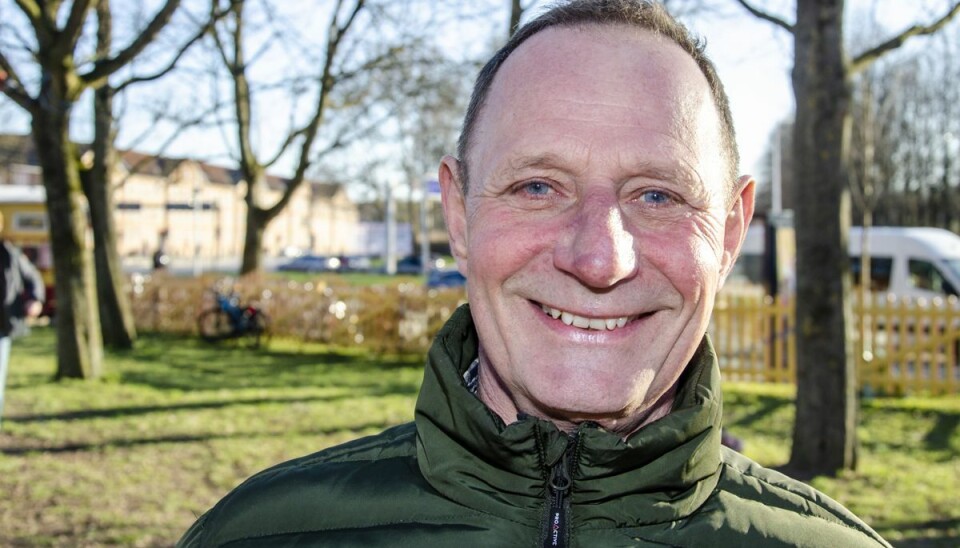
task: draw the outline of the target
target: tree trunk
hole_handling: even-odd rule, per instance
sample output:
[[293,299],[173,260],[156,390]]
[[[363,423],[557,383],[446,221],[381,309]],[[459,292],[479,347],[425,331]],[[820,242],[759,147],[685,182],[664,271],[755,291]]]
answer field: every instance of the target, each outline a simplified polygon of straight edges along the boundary
[[258,207],[254,198],[258,193],[248,187],[247,200],[247,207],[244,245],[240,272],[240,276],[258,272],[262,266],[263,239],[266,228],[271,219],[262,208]]
[[508,39],[518,28],[523,14],[525,10],[521,0],[511,0],[511,9],[507,35]]
[[789,469],[799,475],[831,474],[854,467],[856,388],[854,362],[847,343],[852,317],[848,296],[850,289],[847,241],[850,223],[850,201],[848,189],[847,155],[850,119],[848,108],[851,95],[843,48],[843,0],[819,0],[815,2],[797,2],[793,80],[797,108],[794,141],[795,165],[797,264],[797,411]]
[[102,374],[102,346],[92,258],[86,243],[87,219],[79,173],[78,158],[69,137],[69,123],[70,109],[59,95],[48,90],[41,107],[33,113],[32,132],[42,170],[47,202],[54,267],[57,302],[56,316],[57,342],[57,378],[96,378]]
[[130,300],[124,288],[124,277],[118,252],[116,227],[114,218],[113,177],[115,154],[113,143],[112,87],[106,86],[95,92],[95,118],[94,163],[84,178],[84,190],[89,203],[94,242],[94,255],[96,270],[96,282],[103,340],[107,346],[120,349],[132,348],[137,335]]

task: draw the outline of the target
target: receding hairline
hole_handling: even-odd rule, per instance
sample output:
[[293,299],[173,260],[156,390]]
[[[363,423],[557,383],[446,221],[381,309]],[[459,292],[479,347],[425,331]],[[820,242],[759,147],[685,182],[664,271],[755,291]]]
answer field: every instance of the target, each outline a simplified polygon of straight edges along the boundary
[[575,4],[571,2],[553,7],[519,29],[505,46],[493,55],[478,75],[458,142],[459,174],[464,191],[468,189],[469,153],[493,88],[505,63],[529,39],[551,29],[588,30],[588,29],[618,26],[640,34],[644,31],[668,44],[672,43],[692,60],[705,80],[715,111],[719,134],[718,151],[727,167],[722,178],[728,179],[731,190],[735,191],[738,185],[739,156],[728,98],[713,64],[704,52],[705,44],[669,15],[662,6],[650,2],[612,1]]

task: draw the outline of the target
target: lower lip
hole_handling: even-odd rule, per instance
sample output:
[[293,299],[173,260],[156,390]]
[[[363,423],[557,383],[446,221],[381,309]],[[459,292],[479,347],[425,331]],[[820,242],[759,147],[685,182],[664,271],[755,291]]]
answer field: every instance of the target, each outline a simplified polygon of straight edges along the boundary
[[572,338],[578,342],[607,343],[616,341],[630,336],[653,315],[647,314],[630,321],[625,325],[612,330],[603,330],[585,329],[565,324],[559,319],[554,319],[551,315],[544,313],[540,304],[530,301],[531,307],[542,323],[552,331],[566,338]]

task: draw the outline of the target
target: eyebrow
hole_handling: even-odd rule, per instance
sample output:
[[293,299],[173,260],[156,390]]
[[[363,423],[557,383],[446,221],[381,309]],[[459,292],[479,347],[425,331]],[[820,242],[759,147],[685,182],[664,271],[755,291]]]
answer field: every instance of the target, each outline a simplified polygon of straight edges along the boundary
[[553,153],[547,153],[543,154],[524,156],[517,158],[511,159],[501,172],[507,169],[517,171],[530,168],[545,169],[550,169],[562,171],[571,171],[560,166],[566,163],[563,156]]
[[[631,177],[645,177],[660,180],[675,182],[693,187],[703,184],[702,177],[694,170],[685,165],[673,166],[658,165],[652,162],[644,162],[631,167],[625,171],[631,173]],[[502,168],[496,171],[499,175],[511,171],[520,171],[526,169],[540,169],[553,170],[568,173],[576,172],[565,165],[570,161],[563,156],[555,153],[548,152],[543,154],[527,155],[512,159]]]

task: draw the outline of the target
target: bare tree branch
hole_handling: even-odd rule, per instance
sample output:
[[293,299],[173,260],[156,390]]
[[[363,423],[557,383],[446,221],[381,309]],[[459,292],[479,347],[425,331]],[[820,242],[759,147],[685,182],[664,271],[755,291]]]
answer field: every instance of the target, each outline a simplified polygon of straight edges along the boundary
[[103,84],[109,76],[127,64],[147,46],[154,40],[157,35],[166,25],[178,7],[181,0],[167,0],[165,4],[146,27],[141,31],[133,42],[115,56],[109,59],[98,61],[90,71],[79,76],[86,85],[96,87]]
[[342,0],[338,0],[337,5],[333,12],[328,30],[328,43],[324,65],[320,80],[320,91],[313,117],[305,128],[304,139],[301,148],[299,160],[293,177],[290,181],[279,201],[267,211],[268,216],[275,216],[286,206],[295,191],[305,179],[306,172],[311,164],[311,151],[320,125],[324,117],[327,98],[335,83],[333,75],[333,67],[338,48],[344,36],[356,19],[357,15],[364,7],[364,0],[356,0],[350,14],[342,24],[338,24],[339,11],[343,4]]
[[[367,61],[353,71],[339,73],[335,78],[336,82],[341,83],[355,77],[360,74],[364,74],[388,61],[396,58],[402,48],[398,47],[391,47],[386,51]],[[298,137],[304,136],[310,131],[310,127],[314,123],[312,119],[305,126],[290,133],[273,157],[268,161],[264,163],[264,167],[269,168],[277,162]]]
[[43,17],[43,14],[40,5],[34,0],[14,0],[17,5],[30,21],[32,26],[36,27],[42,23],[40,23]]
[[84,22],[86,19],[88,10],[91,6],[91,0],[75,0],[73,4],[65,26],[60,33],[59,40],[64,41],[63,48],[68,51],[73,50],[83,30]]
[[38,106],[36,100],[30,96],[25,89],[19,76],[4,54],[0,51],[0,90],[18,105],[28,112],[33,113]]
[[157,80],[161,78],[173,70],[181,58],[195,43],[212,30],[217,21],[224,17],[228,11],[226,10],[214,10],[206,24],[202,27],[181,47],[173,58],[165,68],[149,76],[143,76],[133,77],[119,84],[115,88],[117,92],[121,91],[131,85]]
[[[145,165],[164,155],[165,151],[181,137],[184,130],[199,127],[204,127],[208,121],[209,116],[220,109],[222,105],[214,104],[203,112],[186,119],[174,119],[177,125],[176,130],[171,133],[151,155],[145,155],[127,169],[127,174],[113,187],[118,188],[123,186],[132,176],[137,174]],[[145,130],[128,145],[127,150],[135,150],[138,143],[146,140],[152,132],[152,127]],[[163,115],[158,113],[154,118],[155,123],[165,119]]]
[[11,48],[27,52],[35,58],[36,52],[35,48],[31,47],[31,41],[21,32],[21,28],[16,25],[10,24],[6,22],[0,24],[0,35],[13,36],[16,40],[4,41],[0,42],[0,47],[4,47],[5,45],[9,44]]
[[[211,35],[214,41],[217,51],[220,55],[225,67],[232,73],[235,69],[235,64],[227,55],[226,48],[215,26],[212,30]],[[225,10],[228,14],[233,11],[233,2],[231,5],[231,9]],[[213,10],[217,8],[213,7],[212,6],[211,15],[213,14]]]
[[886,53],[899,47],[912,37],[932,34],[938,31],[953,19],[960,11],[960,2],[956,2],[948,12],[935,22],[930,25],[913,25],[898,35],[860,54],[851,61],[849,69],[852,75],[863,70]]
[[792,33],[794,30],[794,26],[783,19],[774,15],[761,10],[747,3],[747,0],[736,0],[738,3],[754,16],[778,26]]
[[249,185],[253,186],[259,175],[261,170],[256,158],[251,137],[252,117],[252,100],[249,83],[246,73],[246,60],[243,48],[244,12],[244,1],[232,3],[230,11],[233,13],[235,25],[231,33],[233,52],[233,63],[227,66],[231,73],[234,86],[234,104],[241,158],[241,168]]

